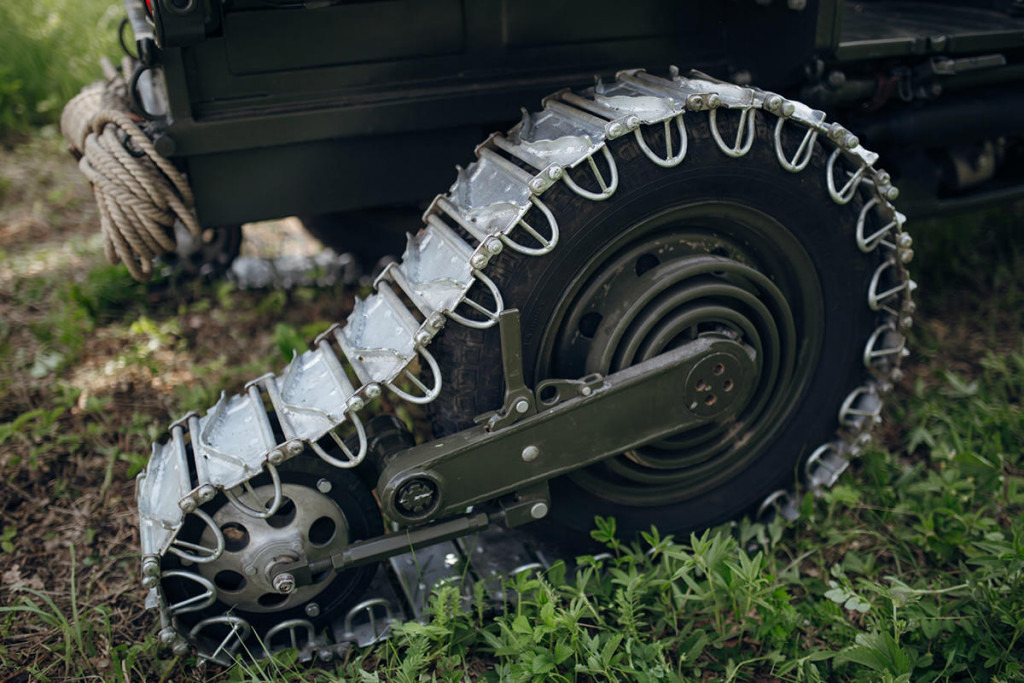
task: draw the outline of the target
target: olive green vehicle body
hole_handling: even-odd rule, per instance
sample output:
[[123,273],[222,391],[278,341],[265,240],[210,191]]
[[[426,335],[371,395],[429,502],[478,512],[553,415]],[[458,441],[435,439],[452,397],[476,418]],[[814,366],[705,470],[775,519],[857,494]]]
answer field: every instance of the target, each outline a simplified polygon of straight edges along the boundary
[[452,178],[453,165],[470,161],[469,151],[491,131],[505,128],[516,111],[561,87],[585,86],[624,67],[663,71],[671,64],[777,92],[822,109],[859,133],[864,143],[877,150],[903,193],[901,207],[913,215],[1024,195],[1021,135],[1024,122],[1024,3],[1014,0],[954,2],[804,0],[573,0],[319,0],[151,0],[152,16],[142,0],[125,0],[144,67],[132,81],[137,101],[154,116],[150,128],[159,150],[188,172],[201,224],[212,227],[292,215],[316,215],[382,206],[421,206]]

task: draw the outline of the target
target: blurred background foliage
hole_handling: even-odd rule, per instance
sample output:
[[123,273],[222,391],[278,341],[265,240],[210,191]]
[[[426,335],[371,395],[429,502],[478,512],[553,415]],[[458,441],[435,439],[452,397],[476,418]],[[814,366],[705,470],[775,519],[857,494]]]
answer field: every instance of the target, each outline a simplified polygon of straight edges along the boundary
[[25,134],[33,127],[55,123],[65,102],[77,93],[82,86],[100,77],[99,61],[104,55],[113,59],[119,54],[117,29],[125,10],[117,0],[4,0],[0,5],[0,141]]

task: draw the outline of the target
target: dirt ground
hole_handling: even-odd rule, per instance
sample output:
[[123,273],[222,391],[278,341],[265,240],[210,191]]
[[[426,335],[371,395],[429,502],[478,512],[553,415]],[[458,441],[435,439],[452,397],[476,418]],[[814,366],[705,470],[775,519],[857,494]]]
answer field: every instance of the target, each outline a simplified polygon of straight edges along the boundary
[[[241,291],[223,282],[162,282],[144,286],[133,283],[120,269],[105,267],[92,195],[54,130],[46,130],[14,147],[0,148],[0,472],[0,673],[0,682],[91,674],[129,679],[166,673],[168,662],[155,658],[153,618],[143,608],[145,592],[139,582],[133,478],[144,465],[152,442],[182,411],[210,406],[221,390],[237,390],[245,380],[282,366],[293,336],[305,341],[349,310],[355,290],[339,286],[315,289]],[[1020,350],[1019,280],[985,272],[983,262],[965,267],[977,280],[956,270],[929,273],[924,279],[942,295],[925,300],[917,333],[919,347],[900,390],[908,392],[943,368],[968,373],[987,347]],[[263,256],[318,248],[294,221],[247,229],[245,251]],[[987,248],[1005,250],[1005,239],[1020,248],[1021,206],[997,222],[1001,231]],[[977,308],[997,299],[1005,303],[991,304],[990,328],[979,334]],[[935,263],[961,247],[953,238],[930,249]],[[916,236],[927,248],[929,226]]]

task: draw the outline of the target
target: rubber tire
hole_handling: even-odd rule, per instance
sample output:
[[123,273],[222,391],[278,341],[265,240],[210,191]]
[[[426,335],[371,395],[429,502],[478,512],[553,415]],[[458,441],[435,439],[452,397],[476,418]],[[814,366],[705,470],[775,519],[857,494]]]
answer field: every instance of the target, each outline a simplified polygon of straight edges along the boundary
[[[769,493],[792,484],[802,462],[819,445],[835,437],[840,406],[850,391],[862,383],[866,373],[862,360],[863,345],[880,319],[867,305],[868,283],[882,256],[861,253],[855,244],[855,225],[864,200],[859,196],[843,207],[833,202],[826,189],[826,152],[818,141],[810,166],[798,174],[785,171],[776,160],[772,137],[775,117],[759,113],[753,149],[740,159],[726,156],[711,139],[707,114],[688,114],[684,117],[689,137],[688,155],[681,165],[667,170],[650,162],[630,135],[608,143],[619,168],[619,187],[612,197],[600,203],[581,198],[559,182],[542,197],[557,218],[561,234],[559,245],[547,257],[526,257],[506,249],[485,271],[499,285],[506,306],[521,309],[525,377],[529,386],[537,386],[538,341],[568,282],[606,244],[621,237],[623,229],[662,209],[707,200],[731,202],[769,214],[797,237],[814,264],[824,303],[821,354],[815,358],[800,356],[800,363],[813,363],[813,378],[783,424],[758,445],[758,454],[738,476],[692,498],[658,506],[623,505],[595,496],[564,476],[552,482],[552,518],[578,531],[592,530],[594,515],[615,516],[619,529],[632,534],[655,525],[665,533],[684,533],[726,522],[759,505]],[[435,433],[438,437],[472,426],[472,417],[501,406],[503,390],[499,336],[496,327],[482,331],[450,323],[430,347],[445,374],[442,394],[429,407]],[[795,149],[801,138],[786,138]],[[652,135],[651,149],[660,149]]]

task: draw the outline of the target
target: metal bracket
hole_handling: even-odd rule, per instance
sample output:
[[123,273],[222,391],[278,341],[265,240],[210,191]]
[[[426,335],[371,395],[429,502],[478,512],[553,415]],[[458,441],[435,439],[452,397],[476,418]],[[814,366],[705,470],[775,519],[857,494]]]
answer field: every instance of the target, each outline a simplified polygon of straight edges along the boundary
[[522,344],[520,314],[517,308],[503,310],[498,317],[498,321],[502,355],[502,366],[505,388],[505,394],[502,408],[496,412],[483,415],[476,419],[477,424],[483,423],[488,432],[497,431],[537,412],[534,394],[525,384],[523,372]]

